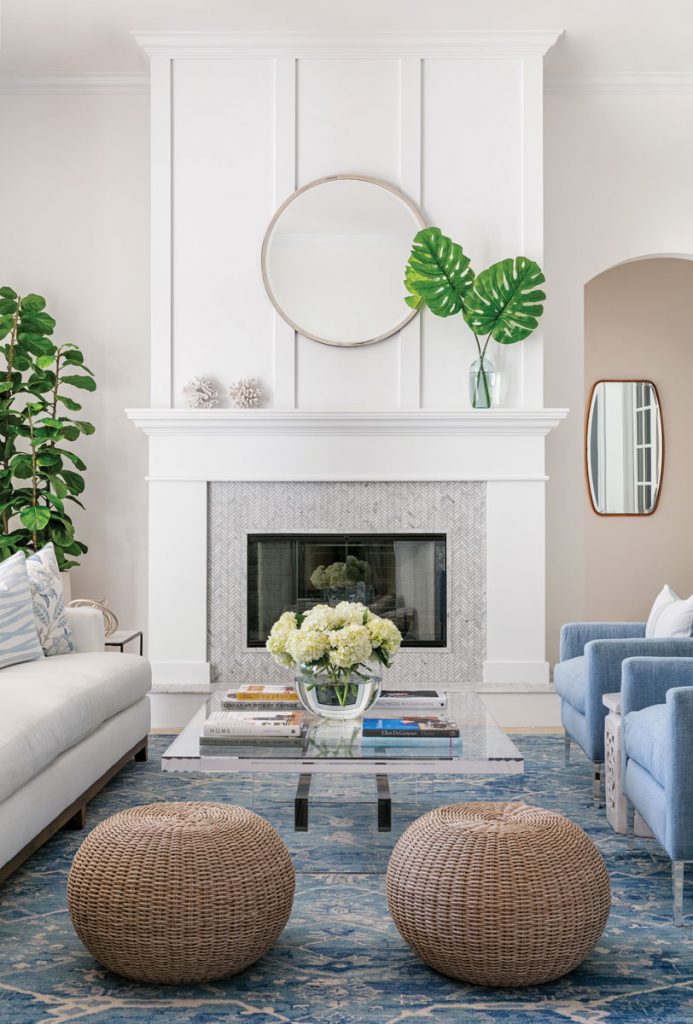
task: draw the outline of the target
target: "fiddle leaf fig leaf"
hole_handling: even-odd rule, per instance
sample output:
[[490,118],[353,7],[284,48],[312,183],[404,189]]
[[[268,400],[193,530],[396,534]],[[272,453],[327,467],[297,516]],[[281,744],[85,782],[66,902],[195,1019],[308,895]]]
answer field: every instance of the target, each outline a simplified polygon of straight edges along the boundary
[[511,344],[521,341],[533,333],[543,312],[543,302],[546,296],[539,286],[545,282],[544,274],[537,263],[525,257],[517,257],[513,259],[506,259],[494,264],[479,274],[465,297],[463,315],[468,326],[478,335],[491,335],[499,344]]
[[92,377],[81,375],[68,375],[62,377],[62,383],[92,392],[96,390],[96,384]]
[[36,507],[32,506],[24,509],[20,513],[20,520],[26,528],[34,532],[44,529],[48,524],[52,515],[49,510],[43,507]]
[[462,247],[443,234],[437,226],[420,230],[415,237],[405,272],[405,286],[411,294],[404,300],[413,308],[419,308],[422,300],[436,316],[446,317],[458,313],[463,309],[464,299],[474,281],[474,274],[470,266],[470,260],[464,253]]

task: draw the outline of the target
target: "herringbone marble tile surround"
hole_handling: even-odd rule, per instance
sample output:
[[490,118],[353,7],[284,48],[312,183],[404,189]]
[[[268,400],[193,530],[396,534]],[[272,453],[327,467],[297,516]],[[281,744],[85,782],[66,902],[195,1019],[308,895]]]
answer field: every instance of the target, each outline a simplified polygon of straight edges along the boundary
[[442,683],[455,688],[481,680],[486,648],[486,485],[482,482],[211,482],[208,488],[208,656],[214,681],[236,683],[250,679],[283,682],[288,675],[266,652],[246,649],[246,616],[247,534],[279,532],[374,533],[434,532],[447,534],[448,572],[448,645],[446,649],[402,650],[388,674],[388,686]]

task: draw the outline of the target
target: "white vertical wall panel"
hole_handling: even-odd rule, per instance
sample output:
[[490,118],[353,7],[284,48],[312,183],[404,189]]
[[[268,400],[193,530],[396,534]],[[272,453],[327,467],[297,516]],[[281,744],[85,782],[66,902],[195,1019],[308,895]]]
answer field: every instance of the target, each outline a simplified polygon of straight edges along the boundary
[[174,404],[181,405],[181,387],[192,375],[211,374],[224,387],[232,380],[245,375],[256,376],[271,392],[274,374],[273,313],[263,287],[260,269],[260,252],[263,235],[274,208],[274,171],[275,72],[273,60],[195,60],[174,61],[173,90],[173,358]]
[[[422,200],[426,219],[462,244],[476,273],[500,258],[522,254],[523,201],[522,94],[521,62],[515,60],[427,59],[423,67],[423,151]],[[474,339],[460,317],[436,318],[425,312],[422,325],[422,405],[427,408],[456,409],[468,407],[467,371],[476,354]],[[501,405],[521,405],[521,352],[504,349],[492,343],[488,354],[502,373]]]
[[[330,174],[351,173],[370,175],[400,186],[400,61],[393,59],[311,59],[298,60],[297,83],[297,186]],[[399,340],[396,336],[374,345],[348,349],[325,346],[299,336],[297,340],[296,391],[298,409],[321,409],[388,410],[399,406]]]

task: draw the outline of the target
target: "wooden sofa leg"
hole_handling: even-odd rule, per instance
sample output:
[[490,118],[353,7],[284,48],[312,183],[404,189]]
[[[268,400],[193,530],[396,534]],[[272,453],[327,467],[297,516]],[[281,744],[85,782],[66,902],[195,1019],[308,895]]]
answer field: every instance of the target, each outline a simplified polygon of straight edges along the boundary
[[64,826],[66,829],[73,830],[81,830],[86,826],[87,808],[86,803],[75,811],[72,817],[67,820]]
[[144,743],[140,749],[135,752],[134,758],[136,762],[146,762],[148,759],[148,739],[145,739]]

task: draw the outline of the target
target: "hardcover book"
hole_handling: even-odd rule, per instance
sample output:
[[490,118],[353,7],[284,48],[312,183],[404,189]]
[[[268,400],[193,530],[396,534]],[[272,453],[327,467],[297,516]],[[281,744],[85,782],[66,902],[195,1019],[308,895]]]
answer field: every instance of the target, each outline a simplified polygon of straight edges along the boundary
[[245,737],[256,738],[261,736],[272,737],[301,737],[304,726],[304,714],[298,711],[252,712],[217,711],[211,714],[203,725],[202,736],[208,738],[212,737],[231,738]]
[[293,686],[250,684],[246,684],[235,690],[229,690],[224,699],[232,700],[244,703],[269,702],[280,702],[298,705],[298,697]]
[[382,690],[374,706],[375,710],[394,707],[398,708],[443,708],[447,705],[445,693],[434,689],[421,689],[419,690]]
[[407,737],[411,739],[446,738],[460,737],[459,727],[453,722],[436,715],[410,715],[398,718],[367,718],[363,720],[362,737]]

